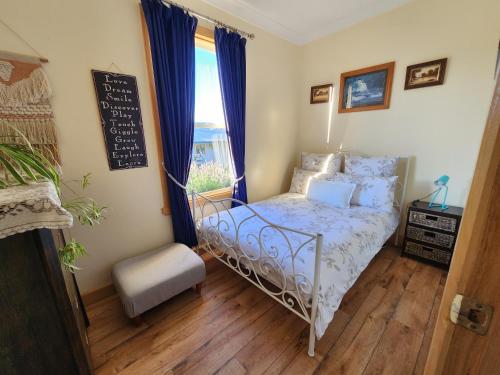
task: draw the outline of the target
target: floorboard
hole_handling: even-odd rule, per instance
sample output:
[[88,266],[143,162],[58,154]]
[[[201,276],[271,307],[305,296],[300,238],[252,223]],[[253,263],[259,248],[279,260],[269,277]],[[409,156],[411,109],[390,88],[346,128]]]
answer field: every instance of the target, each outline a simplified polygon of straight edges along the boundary
[[123,314],[118,296],[111,296],[88,307],[88,314],[90,318],[89,339],[96,374],[346,374],[408,374],[421,375],[427,354],[446,275],[444,271],[399,256],[398,249],[388,246],[379,253],[347,294],[323,338],[317,342],[315,358],[307,356],[308,326],[299,318],[252,285],[215,260],[210,260],[207,266],[207,277],[201,297],[190,289],[143,315],[144,323],[136,328]]

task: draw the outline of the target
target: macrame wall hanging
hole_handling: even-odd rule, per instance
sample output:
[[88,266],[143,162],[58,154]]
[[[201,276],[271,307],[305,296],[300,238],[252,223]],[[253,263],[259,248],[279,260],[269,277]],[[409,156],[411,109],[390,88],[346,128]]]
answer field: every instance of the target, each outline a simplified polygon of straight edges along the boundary
[[34,147],[45,155],[49,160],[60,163],[53,112],[49,100],[52,94],[48,79],[40,64],[11,59],[3,59],[0,54],[0,142],[21,144],[26,143],[23,138],[15,129],[21,132]]

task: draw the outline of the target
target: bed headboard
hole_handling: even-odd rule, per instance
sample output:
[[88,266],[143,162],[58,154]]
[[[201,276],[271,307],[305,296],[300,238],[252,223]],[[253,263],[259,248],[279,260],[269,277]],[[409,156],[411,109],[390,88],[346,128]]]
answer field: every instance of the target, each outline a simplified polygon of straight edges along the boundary
[[[394,207],[396,207],[399,209],[400,217],[400,223],[405,220],[404,216],[404,212],[406,205],[406,194],[408,181],[410,157],[408,156],[394,156],[398,158],[398,162],[397,166],[396,173],[398,177],[398,182],[396,188],[394,203]],[[356,155],[368,157],[371,156],[393,156],[391,155],[369,155],[365,153],[354,151],[350,151],[342,150],[338,152],[344,155],[344,156],[349,154],[352,155]],[[400,225],[400,228],[398,228],[396,239],[396,244],[398,244],[400,229],[404,226]],[[345,158],[342,158],[342,165],[341,170],[344,171],[344,162]]]
[[405,204],[406,193],[408,176],[409,168],[409,163],[410,157],[406,156],[380,155],[369,155],[365,153],[354,151],[347,151],[344,150],[337,152],[343,155],[341,169],[343,173],[345,169],[345,155],[353,155],[367,157],[372,157],[383,156],[394,157],[398,158],[398,162],[396,172],[397,177],[398,175],[398,183],[396,188],[396,192],[394,202],[395,207],[401,208],[400,212],[402,213],[402,209]]

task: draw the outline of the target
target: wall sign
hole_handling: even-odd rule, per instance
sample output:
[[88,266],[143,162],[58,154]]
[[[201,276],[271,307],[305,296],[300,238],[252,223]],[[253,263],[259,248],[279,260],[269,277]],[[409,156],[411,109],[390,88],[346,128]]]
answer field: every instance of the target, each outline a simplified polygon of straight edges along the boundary
[[104,135],[110,170],[144,167],[148,165],[140,105],[136,80],[135,76],[92,70],[92,73]]

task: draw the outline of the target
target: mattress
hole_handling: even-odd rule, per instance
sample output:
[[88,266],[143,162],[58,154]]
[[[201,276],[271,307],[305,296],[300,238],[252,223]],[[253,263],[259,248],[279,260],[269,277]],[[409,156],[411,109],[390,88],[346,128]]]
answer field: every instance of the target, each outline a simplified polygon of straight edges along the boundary
[[[318,313],[315,325],[317,338],[321,338],[338,308],[343,297],[369,263],[396,229],[399,222],[399,213],[397,209],[389,213],[366,207],[355,206],[345,209],[341,209],[306,199],[303,194],[287,193],[258,202],[209,215],[197,222],[198,238],[205,239],[234,258],[243,256],[243,262],[253,262],[255,271],[279,287],[294,285],[298,286],[295,290],[304,303],[310,304],[314,271],[315,241],[308,241],[309,237],[302,234],[272,227],[269,223],[312,234],[321,233],[324,239],[321,258],[320,279],[318,298]],[[261,220],[251,209],[269,221]]]

